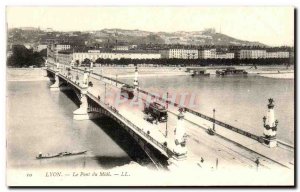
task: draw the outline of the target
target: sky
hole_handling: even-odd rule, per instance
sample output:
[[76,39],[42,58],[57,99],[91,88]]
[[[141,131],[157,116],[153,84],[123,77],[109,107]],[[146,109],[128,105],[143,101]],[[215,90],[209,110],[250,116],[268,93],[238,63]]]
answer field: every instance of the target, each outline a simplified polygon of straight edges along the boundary
[[200,31],[206,28],[215,28],[216,31],[242,40],[257,41],[271,46],[294,45],[294,7],[15,7],[9,6],[6,10],[6,18],[8,28],[17,27],[31,27],[50,28],[61,31],[72,31],[77,30],[81,31],[94,30],[100,30],[106,28],[137,29],[155,32],[162,31],[166,32],[183,31]]

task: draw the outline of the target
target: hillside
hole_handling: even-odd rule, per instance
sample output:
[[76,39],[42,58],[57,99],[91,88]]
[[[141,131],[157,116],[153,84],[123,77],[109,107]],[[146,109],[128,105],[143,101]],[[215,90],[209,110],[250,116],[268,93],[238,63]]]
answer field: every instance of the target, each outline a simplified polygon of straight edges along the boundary
[[253,42],[240,40],[221,33],[216,33],[214,29],[208,29],[201,31],[195,31],[189,32],[181,31],[169,33],[165,32],[153,32],[138,30],[110,29],[104,29],[96,31],[90,31],[78,32],[80,31],[62,32],[54,31],[50,33],[39,29],[32,31],[28,31],[20,29],[15,28],[8,31],[8,43],[11,44],[35,44],[35,45],[44,43],[46,39],[64,39],[64,42],[75,42],[75,46],[80,40],[80,44],[85,44],[89,46],[93,46],[97,45],[102,46],[112,46],[116,44],[120,45],[125,44],[134,44],[138,45],[143,44],[164,44],[175,45],[179,44],[186,45],[194,45],[199,46],[208,45],[219,45],[228,46],[232,45],[241,46],[267,46],[259,42]]
[[196,31],[190,32],[180,31],[171,33],[163,32],[150,32],[138,30],[109,29],[105,29],[94,32],[96,36],[104,41],[108,39],[112,40],[116,40],[120,43],[141,44],[172,44],[195,45],[222,45],[253,46],[267,46],[263,44],[258,42],[253,42],[240,40],[221,33],[216,33],[213,29],[209,29],[202,31]]

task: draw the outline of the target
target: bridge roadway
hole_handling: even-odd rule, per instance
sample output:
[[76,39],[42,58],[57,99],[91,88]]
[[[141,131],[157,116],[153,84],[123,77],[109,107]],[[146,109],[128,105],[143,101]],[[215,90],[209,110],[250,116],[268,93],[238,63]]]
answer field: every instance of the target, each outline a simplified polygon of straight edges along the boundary
[[[202,157],[206,160],[206,167],[216,167],[214,163],[217,157],[219,160],[219,167],[227,168],[231,166],[238,167],[236,166],[255,168],[255,161],[258,156],[261,160],[261,167],[268,169],[275,167],[287,167],[292,168],[291,160],[294,156],[291,152],[287,155],[285,150],[284,155],[289,157],[284,164],[280,158],[272,158],[284,150],[279,149],[272,155],[268,156],[270,152],[264,152],[270,149],[255,141],[251,141],[251,139],[245,139],[244,135],[237,136],[240,134],[230,134],[222,129],[221,133],[222,141],[217,137],[208,137],[205,132],[199,132],[199,127],[207,129],[208,119],[197,121],[194,114],[185,113],[186,123],[188,139],[188,156],[189,162],[193,161],[196,165]],[[129,109],[128,103],[122,103],[117,107],[118,115],[117,119],[122,119],[122,123],[133,122],[131,127],[137,127],[135,130],[140,133],[141,136],[150,136],[146,134],[149,130],[151,135],[155,138],[155,142],[151,142],[149,138],[148,139],[153,146],[161,144],[160,148],[155,147],[165,155],[169,157],[173,155],[169,155],[172,149],[173,132],[176,125],[177,112],[175,108],[169,108],[169,117],[167,133],[169,134],[165,138],[166,132],[166,123],[160,123],[157,125],[148,123],[146,120],[138,120],[143,118],[143,112],[137,108],[133,108]],[[91,73],[90,78],[94,85],[88,91],[88,97],[92,99],[108,111],[113,113],[114,111],[110,108],[114,103],[113,97],[105,97],[105,86],[108,92],[116,94],[120,91],[119,89],[124,83],[108,77],[97,74]],[[72,81],[77,87],[75,75],[83,74],[83,69],[76,69],[71,71]],[[239,141],[243,140],[247,143],[231,141],[230,137],[234,137]],[[167,150],[162,144],[167,140],[168,144]],[[63,70],[60,78],[67,78],[63,75]],[[51,69],[53,74],[56,68]],[[100,96],[101,100],[98,100],[98,96]],[[227,137],[222,137],[223,133]],[[257,143],[261,146],[257,148]],[[258,149],[259,153],[256,152]]]

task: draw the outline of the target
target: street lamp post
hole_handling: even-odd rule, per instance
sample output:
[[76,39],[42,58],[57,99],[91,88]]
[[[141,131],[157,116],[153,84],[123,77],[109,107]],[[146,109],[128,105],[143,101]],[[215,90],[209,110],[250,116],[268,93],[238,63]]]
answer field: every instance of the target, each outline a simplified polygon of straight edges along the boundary
[[106,98],[106,83],[104,83],[105,87],[104,100],[104,105],[106,102],[105,103]]
[[[168,131],[167,127],[168,125],[168,118],[166,117],[167,118],[166,121],[165,136],[167,139]],[[166,104],[166,110],[168,114],[168,109],[167,111],[168,107],[168,93],[167,91]]]
[[116,87],[117,85],[117,81],[118,75],[116,73]]
[[213,131],[215,131],[215,111],[217,110],[213,109]]
[[166,102],[166,109],[168,109],[168,95],[169,93],[167,91]]
[[260,163],[259,158],[258,156],[255,162],[256,166],[256,170],[258,171]]
[[78,66],[76,70],[77,71],[76,80],[76,81],[79,80],[79,76],[78,75],[79,71],[78,70]]

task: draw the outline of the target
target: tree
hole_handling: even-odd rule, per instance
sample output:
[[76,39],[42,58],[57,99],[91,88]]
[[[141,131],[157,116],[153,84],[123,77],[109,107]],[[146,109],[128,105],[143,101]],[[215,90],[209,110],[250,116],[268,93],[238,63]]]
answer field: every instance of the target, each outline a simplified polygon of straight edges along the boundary
[[44,59],[41,53],[37,52],[33,52],[33,50],[32,49],[28,49],[23,45],[14,45],[12,50],[13,54],[9,57],[7,61],[7,65],[11,67],[24,67],[35,66],[40,67],[44,65]]
[[79,60],[76,60],[75,62],[75,66],[78,67],[79,65]]
[[42,57],[47,57],[47,49],[44,49],[39,52]]
[[87,58],[85,58],[82,62],[83,65],[85,66],[89,66],[91,64],[91,60]]

